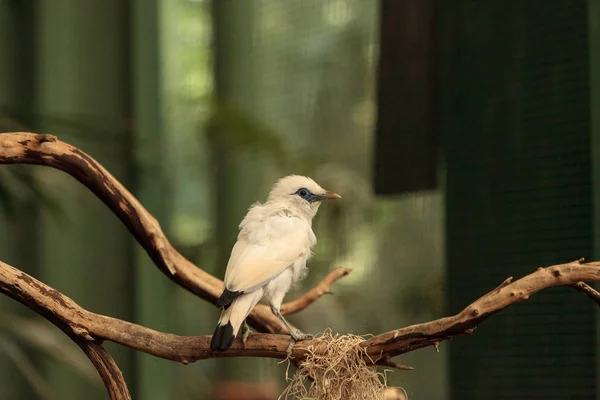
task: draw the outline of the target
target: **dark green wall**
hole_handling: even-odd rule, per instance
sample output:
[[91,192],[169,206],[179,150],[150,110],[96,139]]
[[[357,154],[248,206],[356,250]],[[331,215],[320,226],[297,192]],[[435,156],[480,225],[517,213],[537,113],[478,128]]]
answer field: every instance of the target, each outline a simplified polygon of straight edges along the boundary
[[[593,256],[591,132],[588,33],[588,3],[584,1],[462,1],[441,3],[439,12],[441,61],[440,85],[442,97],[441,114],[447,165],[447,240],[449,313],[457,311],[510,276],[520,277],[542,266]],[[582,399],[596,396],[594,304],[573,290],[560,288],[545,291],[489,320],[471,338],[458,338],[451,343],[450,370],[451,396],[455,399]]]
[[[159,1],[131,1],[113,0],[94,2],[63,0],[44,2],[32,0],[0,0],[0,132],[20,130],[49,132],[91,154],[140,199],[153,215],[166,225],[168,196],[163,175],[164,165],[161,158],[162,114],[160,78]],[[0,214],[0,259],[33,275],[66,294],[91,311],[144,324],[168,332],[169,292],[176,289],[153,265],[122,224],[94,195],[68,175],[48,168],[16,166],[15,170],[30,170],[60,206],[63,214],[58,215],[51,210],[38,211],[36,200],[18,205],[13,221]],[[170,392],[173,363],[144,355],[108,342],[108,348],[122,370],[134,397],[142,399],[165,399]],[[59,398],[106,399],[105,388],[80,378],[66,363],[35,353],[32,359],[51,391]],[[11,361],[0,350],[0,398],[38,398]],[[0,306],[1,313],[27,313],[24,307],[7,298],[1,298]],[[4,332],[0,330],[0,344],[4,342]]]
[[[32,1],[9,2],[0,0],[0,117],[0,131],[12,129],[24,129],[32,126],[35,122],[29,109],[36,103],[35,85],[37,81],[33,76],[36,47],[36,30],[31,25],[36,15]],[[10,216],[0,213],[0,259],[13,265],[19,265],[20,269],[30,274],[39,274],[39,255],[37,251],[39,244],[39,236],[35,227],[39,222],[39,211],[35,199],[22,200],[16,207],[14,215]],[[0,398],[28,398],[34,396],[35,392],[19,370],[15,366],[15,360],[11,360],[5,351],[0,351]],[[0,299],[0,312],[3,316],[17,314],[32,315],[24,307],[3,295]],[[8,338],[3,331],[0,336],[3,346]],[[31,172],[32,168],[24,168],[20,170]],[[21,20],[26,24],[18,24]],[[23,28],[29,24],[28,30]]]

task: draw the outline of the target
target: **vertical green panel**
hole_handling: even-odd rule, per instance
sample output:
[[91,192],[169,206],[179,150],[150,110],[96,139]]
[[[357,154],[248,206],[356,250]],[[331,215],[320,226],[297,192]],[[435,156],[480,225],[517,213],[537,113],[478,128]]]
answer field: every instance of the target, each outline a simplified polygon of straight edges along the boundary
[[[214,214],[212,207],[214,192],[211,185],[212,165],[208,157],[209,149],[203,127],[209,117],[209,99],[212,93],[212,47],[207,45],[212,39],[209,0],[193,2],[186,0],[160,0],[160,36],[161,54],[160,58],[162,124],[165,156],[163,162],[165,169],[169,171],[169,239],[186,257],[212,274],[216,265],[213,256],[216,252],[211,225]],[[176,289],[170,298],[170,314],[169,325],[172,331],[184,335],[210,334],[214,329],[218,310],[211,304],[184,290]],[[170,398],[182,399],[198,399],[201,394],[209,392],[210,378],[220,360],[203,360],[190,365],[173,364]]]
[[[254,72],[253,43],[238,39],[242,37],[252,37],[253,5],[249,2],[213,1],[214,47],[214,72],[215,90],[214,111],[217,116],[212,126],[212,152],[215,169],[214,181],[216,196],[215,200],[216,218],[214,222],[219,250],[218,269],[223,275],[233,245],[237,236],[238,226],[248,207],[263,194],[255,183],[256,175],[261,169],[261,164],[259,159],[249,160],[247,150],[243,143],[256,140],[248,126],[248,121],[255,119],[253,105],[261,100],[256,99],[256,76]],[[248,162],[252,162],[252,168],[248,168]]]
[[[120,0],[85,2],[77,0],[58,0],[50,2],[39,2],[40,12],[39,40],[40,48],[38,68],[40,131],[57,133],[60,138],[80,147],[97,159],[126,186],[130,186],[131,152],[129,134],[124,128],[130,102],[128,78],[129,63],[127,22],[128,16],[127,3]],[[64,208],[66,216],[60,220],[45,212],[42,233],[41,279],[70,297],[89,310],[125,319],[131,319],[132,239],[120,222],[96,197],[74,180],[63,173],[46,168],[39,171],[40,176]],[[60,399],[103,399],[107,396],[103,387],[92,386],[67,369],[53,361],[45,362],[47,378]],[[127,380],[131,378],[133,359],[132,350],[112,345],[110,349]]]
[[[447,179],[447,236],[449,313],[457,311],[510,276],[518,277],[534,271],[537,267],[591,256],[593,252],[590,144],[588,28],[587,2],[581,1],[511,2],[462,0],[438,15],[443,19],[441,41],[443,108],[442,124],[446,137]],[[558,288],[545,291],[491,318],[470,338],[458,338],[451,343],[451,394],[456,399],[555,399],[593,398],[596,389],[594,305],[569,288]]]
[[[245,146],[254,146],[257,138],[252,130],[252,122],[256,121],[255,106],[260,102],[254,54],[256,50],[254,40],[254,18],[256,3],[211,0],[213,22],[214,52],[214,82],[215,86],[214,111],[216,117],[210,127],[211,152],[214,169],[213,182],[215,194],[214,201],[215,218],[214,222],[217,251],[215,274],[222,279],[233,246],[237,236],[238,226],[250,205],[265,196],[261,186],[257,184],[264,168],[261,160],[249,151]],[[258,375],[257,360],[243,359],[218,360],[216,371],[221,379],[246,379]],[[214,326],[219,314],[215,309]]]
[[[380,0],[380,35],[377,95],[377,106],[378,112],[374,167],[374,189],[377,195],[395,195],[436,189],[439,181],[437,167],[439,152],[439,132],[436,125],[436,97],[437,93],[434,24],[435,0]],[[410,34],[407,34],[407,26],[410,26]]]
[[[168,177],[163,167],[165,147],[163,139],[163,124],[161,99],[160,50],[160,39],[159,32],[161,28],[159,16],[160,10],[160,0],[134,0],[133,5],[133,69],[135,132],[135,149],[137,172],[134,193],[141,202],[157,219],[166,232],[167,210],[169,196]],[[135,267],[136,297],[136,322],[161,331],[169,331],[170,293],[174,286],[152,263],[145,252],[138,245],[136,253]],[[161,400],[170,398],[173,367],[171,362],[136,352],[136,377],[134,385],[134,397],[146,400]]]
[[[33,68],[31,63],[19,65],[19,61],[27,62],[35,51],[33,44],[34,29],[24,32],[19,28],[20,24],[34,24],[31,2],[26,1],[16,4],[7,0],[0,0],[0,132],[21,128],[32,121],[16,121],[16,115],[23,113],[25,107],[35,108],[33,88],[35,80],[31,75]],[[32,274],[37,274],[37,255],[35,251],[38,243],[35,227],[38,215],[36,205],[30,200],[17,206],[15,215],[9,217],[0,210],[0,259]],[[0,330],[1,345],[0,350],[0,398],[27,398],[34,395],[29,384],[15,366],[15,362],[4,351],[5,340],[15,339],[4,330]],[[0,312],[3,317],[8,313],[26,313],[25,308],[8,297],[0,296]],[[25,49],[19,49],[18,42],[29,44]],[[10,172],[4,165],[5,170],[0,178]]]

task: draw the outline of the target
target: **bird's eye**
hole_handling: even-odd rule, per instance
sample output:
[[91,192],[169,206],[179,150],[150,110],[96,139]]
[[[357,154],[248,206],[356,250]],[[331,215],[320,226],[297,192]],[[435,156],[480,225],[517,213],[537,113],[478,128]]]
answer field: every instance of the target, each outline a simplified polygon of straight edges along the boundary
[[302,190],[299,190],[298,194],[302,197],[306,197],[308,195],[308,191],[304,189],[300,189]]

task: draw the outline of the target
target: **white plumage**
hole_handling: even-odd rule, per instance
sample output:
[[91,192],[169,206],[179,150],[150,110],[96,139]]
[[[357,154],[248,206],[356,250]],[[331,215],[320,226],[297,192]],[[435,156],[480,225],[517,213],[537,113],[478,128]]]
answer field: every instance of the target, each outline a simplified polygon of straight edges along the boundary
[[272,189],[266,203],[252,205],[240,225],[240,232],[231,254],[227,267],[224,280],[224,290],[217,303],[223,310],[211,342],[211,350],[225,350],[230,347],[250,311],[261,301],[270,305],[273,312],[288,328],[292,336],[296,341],[306,336],[293,331],[280,313],[280,307],[285,295],[293,284],[305,276],[306,264],[317,241],[312,229],[312,219],[316,214],[322,199],[340,199],[339,195],[325,190],[310,178],[296,175],[292,175],[279,180]]

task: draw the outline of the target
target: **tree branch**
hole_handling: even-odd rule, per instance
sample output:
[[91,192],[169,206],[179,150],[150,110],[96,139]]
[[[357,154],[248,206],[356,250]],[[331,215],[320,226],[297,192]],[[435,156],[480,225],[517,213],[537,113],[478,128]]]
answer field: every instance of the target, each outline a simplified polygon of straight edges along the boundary
[[600,262],[592,262],[583,264],[579,261],[543,268],[538,268],[535,272],[513,282],[509,278],[498,287],[469,305],[462,311],[456,315],[421,324],[410,326],[375,336],[363,343],[372,357],[377,357],[382,354],[393,356],[409,352],[427,346],[437,346],[440,342],[461,335],[472,334],[477,327],[489,317],[516,303],[527,299],[532,295],[543,289],[556,286],[571,286],[581,281],[596,282],[600,281]]
[[[209,347],[211,336],[181,336],[159,332],[136,324],[87,311],[71,299],[47,285],[25,273],[5,263],[0,261],[0,292],[18,301],[44,317],[58,327],[81,346],[89,357],[94,352],[94,358],[90,357],[95,364],[102,361],[103,367],[109,369],[111,363],[105,360],[106,356],[102,354],[98,347],[103,340],[109,340],[151,355],[185,364],[206,358],[247,356],[254,357],[265,357],[286,359],[286,351],[290,341],[290,335],[268,334],[251,334],[244,346],[238,339],[227,352],[212,352]],[[294,346],[292,356],[301,360],[306,355],[306,347],[301,342]],[[93,348],[88,347],[95,344]]]
[[94,342],[84,342],[80,340],[75,341],[82,349],[96,368],[104,383],[111,400],[131,400],[131,396],[121,371],[114,360],[105,348],[101,344]]
[[577,282],[573,287],[577,290],[585,294],[591,299],[599,305],[600,305],[600,293],[594,289],[590,286],[583,282]]
[[58,327],[70,337],[86,354],[98,371],[112,400],[131,400],[126,383],[120,370],[110,355],[103,347],[99,339],[91,336],[89,326],[90,322],[89,313],[83,309],[66,296],[26,274],[0,261],[0,292],[20,302],[47,319]]
[[[61,293],[19,270],[0,261],[0,291],[37,312],[56,325],[71,337],[81,341],[96,343],[102,340],[109,340],[148,354],[186,364],[202,359],[228,357],[265,357],[285,359],[290,337],[286,335],[272,334],[250,334],[245,346],[237,339],[231,348],[224,352],[212,352],[209,345],[211,336],[181,336],[159,332],[133,323],[89,312]],[[541,269],[516,281],[493,290],[471,304],[458,314],[422,324],[414,325],[385,333],[366,340],[362,344],[367,350],[367,354],[376,364],[392,366],[391,357],[409,352],[427,346],[434,346],[442,341],[461,335],[471,334],[479,324],[492,315],[515,303],[525,300],[531,295],[545,288],[556,286],[570,286],[580,281],[600,282],[600,262],[582,264],[578,261]],[[319,353],[319,342],[315,340],[297,342],[293,347],[291,355],[296,360],[303,360],[310,351]]]
[[[0,134],[0,164],[30,164],[47,166],[61,170],[71,175],[90,190],[113,211],[145,250],[158,268],[172,281],[211,303],[215,303],[222,290],[223,285],[222,281],[199,268],[182,256],[170,243],[157,221],[126,188],[92,157],[75,147],[59,140],[55,136],[21,132]],[[259,304],[248,317],[248,323],[258,331],[284,334],[288,332],[284,325],[272,313],[269,308]],[[316,300],[311,292],[290,305],[285,304],[281,307],[295,312],[300,310],[302,305],[307,306]]]
[[301,311],[309,306],[325,294],[332,294],[331,287],[336,281],[347,275],[352,271],[350,268],[338,267],[329,272],[327,276],[312,289],[305,293],[304,295],[297,299],[282,305],[281,312],[284,315],[290,315]]

